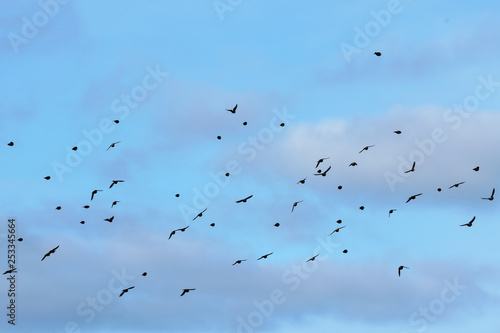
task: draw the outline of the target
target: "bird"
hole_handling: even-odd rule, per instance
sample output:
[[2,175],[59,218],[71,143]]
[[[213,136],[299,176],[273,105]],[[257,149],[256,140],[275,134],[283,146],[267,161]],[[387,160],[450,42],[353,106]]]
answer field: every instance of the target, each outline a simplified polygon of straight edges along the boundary
[[202,217],[203,213],[207,210],[207,208],[201,212],[196,216],[194,216],[196,217],[192,219],[194,220],[199,217]]
[[403,266],[399,266],[398,271],[398,276],[400,276],[400,273],[403,268],[405,268],[409,269],[409,267]]
[[307,179],[307,177],[303,179],[296,183],[298,184],[301,183],[299,184],[304,184],[306,179]]
[[407,203],[412,200],[415,199],[417,198],[415,197],[422,195],[422,193],[414,195],[413,195],[409,197],[409,199],[405,202]]
[[45,180],[49,180],[52,178],[49,176],[44,177]]
[[318,258],[319,254],[316,254],[316,255],[307,260],[306,262],[313,261],[316,259],[317,256]]
[[79,148],[76,146],[71,149],[74,151],[75,151]]
[[210,225],[211,227],[215,227],[215,223],[211,223]]
[[280,223],[275,223],[274,225],[275,227],[279,227],[280,225]]
[[331,236],[333,233],[338,232],[339,232],[339,230],[346,227],[347,226],[343,226],[341,227],[340,227],[331,232],[329,236]]
[[12,141],[7,144],[9,146],[13,146],[14,144]]
[[494,198],[495,188],[493,188],[491,196],[488,198],[480,198],[482,199],[486,199],[491,201],[495,199]]
[[236,201],[236,203],[242,203],[240,202],[246,203],[248,199],[249,199],[254,196],[252,195],[249,196],[243,199]]
[[238,104],[237,104],[232,108],[234,109],[226,109],[226,111],[228,111],[234,114],[236,113],[236,110],[238,106]]
[[114,206],[119,202],[121,201],[113,201],[113,204],[112,202],[111,208],[113,208],[113,206]]
[[114,120],[114,121],[117,125],[119,122],[119,120]]
[[360,206],[359,208],[360,210],[364,210],[364,206]]
[[91,201],[92,201],[95,194],[97,194],[98,191],[104,191],[102,190],[93,190],[91,196]]
[[474,221],[476,217],[474,216],[472,219],[472,220],[465,224],[460,225],[460,226],[464,226],[471,227],[473,222],[474,222]]
[[143,276],[147,276],[147,272],[143,272],[142,275]]
[[336,221],[339,225],[340,224],[342,223],[342,220],[340,219]]
[[40,260],[42,261],[51,254],[55,253],[55,251],[59,248],[59,244],[58,246],[54,248],[45,254],[43,258]]
[[60,206],[58,206],[54,209],[59,210],[61,210],[62,207]]
[[349,250],[345,249],[344,248],[343,253],[348,253],[348,251]]
[[16,268],[11,268],[13,269],[8,270],[3,273],[3,275],[8,274],[17,273],[16,270]]
[[131,286],[133,287],[130,287],[123,289],[120,295],[118,296],[121,297],[131,289],[132,289],[136,286]]
[[403,133],[399,130],[394,131],[395,134],[399,134]]
[[472,169],[477,172],[477,170],[478,172],[480,168],[481,167],[477,166],[474,168]]
[[377,56],[381,56],[381,52],[375,52],[373,53]]
[[110,217],[112,218],[107,218],[103,220],[106,221],[107,221],[111,223],[112,221],[113,223],[114,216]]
[[88,205],[86,205],[84,206],[81,207],[87,209],[91,206]]
[[318,160],[315,168],[318,168],[319,164],[323,162],[324,162],[325,159],[329,159],[331,157],[325,157],[327,158],[322,158]]
[[392,209],[390,210],[389,211],[389,218],[391,214],[397,210],[398,209]]
[[360,151],[358,152],[360,153],[364,151],[369,149],[370,148],[374,146],[375,145],[370,145],[372,146],[366,146]]
[[414,172],[415,170],[415,166],[416,162],[414,161],[411,169],[404,172],[405,173]]
[[[325,177],[327,173],[331,168],[331,166],[329,166],[328,169],[327,168],[324,172],[313,174],[316,175],[321,175],[321,176]],[[320,171],[319,169],[318,172]]]
[[274,253],[272,252],[264,255],[263,255],[259,258],[257,260],[265,259],[270,255]]
[[108,187],[111,188],[119,182],[124,182],[124,180],[112,180],[112,184]]
[[110,145],[107,149],[106,151],[110,149],[110,148],[114,148],[116,144],[120,143],[122,141],[117,141],[119,142],[115,142],[111,144]]
[[465,181],[458,183],[457,183],[449,187],[449,189],[454,188],[452,187],[457,187],[458,189],[459,185],[460,185],[466,182],[463,182]]
[[298,203],[302,202],[303,200],[295,202],[294,201],[292,208],[291,212],[292,211],[293,212],[295,207],[296,207]]
[[236,262],[231,265],[241,264],[241,262],[248,260],[246,259],[242,259],[244,260],[240,260],[234,261]]
[[23,241],[23,238],[18,238],[18,241],[21,242]]
[[180,296],[182,296],[190,291],[195,290],[197,289],[193,288],[190,288],[192,289],[183,289],[183,290]]
[[358,165],[357,164],[356,162],[351,162],[353,163],[350,163],[349,167],[354,166]]
[[170,233],[169,239],[174,235],[176,231],[180,231],[183,232],[190,226],[186,226],[186,227],[174,230]]

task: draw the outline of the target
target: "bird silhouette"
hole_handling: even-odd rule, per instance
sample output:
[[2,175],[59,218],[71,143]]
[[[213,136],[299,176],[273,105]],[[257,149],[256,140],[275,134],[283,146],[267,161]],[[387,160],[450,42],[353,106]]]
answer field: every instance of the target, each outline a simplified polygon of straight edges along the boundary
[[192,219],[194,220],[199,217],[202,217],[203,213],[207,210],[207,208],[201,212]]
[[480,168],[481,167],[477,166],[474,168],[472,169],[477,172],[477,170],[478,172]]
[[41,260],[42,261],[51,254],[55,253],[55,251],[59,248],[59,244],[58,246],[54,248],[45,254]]
[[401,134],[402,132],[398,130],[394,131],[395,134]]
[[86,205],[84,206],[81,207],[87,209],[91,206],[88,205]]
[[8,270],[3,273],[3,275],[8,274],[17,273],[16,268],[11,268],[13,269]]
[[306,262],[313,261],[316,259],[317,256],[318,258],[319,254],[316,255],[307,260]]
[[120,297],[121,297],[131,289],[132,289],[136,286],[131,286],[133,287],[130,287],[123,289],[119,296]]
[[412,200],[416,199],[416,197],[422,195],[422,193],[414,195],[413,195],[409,197],[409,199],[405,202],[407,203]]
[[238,104],[237,104],[232,108],[234,109],[226,109],[226,111],[228,111],[234,114],[236,113],[236,110],[238,106]]
[[113,204],[112,202],[111,208],[113,208],[113,206],[114,206],[119,202],[121,201],[113,201]]
[[280,225],[280,223],[275,223],[274,225],[275,227],[279,227]]
[[114,216],[110,217],[112,218],[107,218],[103,220],[111,223],[112,221],[113,223]]
[[488,198],[480,198],[483,199],[490,200],[490,201],[494,200],[494,198],[495,188],[493,188],[491,196]]
[[248,199],[252,198],[254,196],[252,195],[249,196],[243,199],[236,201],[236,203],[242,203],[240,202],[246,203]]
[[298,203],[302,202],[303,200],[299,201],[293,203],[291,212],[293,212],[295,207],[296,207]]
[[176,231],[180,231],[183,232],[188,228],[190,227],[188,226],[186,226],[186,227],[174,230],[170,233],[170,235],[168,239],[169,239],[174,235]]
[[389,211],[389,218],[391,214],[397,210],[398,209],[392,209],[390,210]]
[[143,272],[142,275],[143,276],[147,276],[147,272]]
[[119,142],[115,142],[111,144],[110,145],[107,149],[106,151],[110,149],[110,148],[114,148],[116,144],[120,143],[122,141],[117,141]]
[[182,296],[190,291],[195,290],[197,289],[193,288],[190,288],[192,289],[183,289],[183,290],[180,296]]
[[381,56],[381,52],[375,52],[373,53],[377,56]]
[[52,178],[49,176],[44,177],[45,180],[49,180]]
[[61,210],[62,207],[60,206],[58,206],[54,209],[59,210]]
[[248,259],[244,259],[242,260],[238,260],[236,261],[232,264],[233,266],[237,264],[241,264],[242,262],[247,260]]
[[74,151],[75,151],[79,148],[76,146],[71,149]]
[[460,226],[464,226],[471,227],[473,222],[474,222],[474,221],[476,217],[474,216],[472,219],[472,220],[465,224],[460,225]]
[[325,159],[329,159],[331,157],[325,157],[327,158],[322,158],[318,160],[316,165],[315,168],[319,168],[318,167],[320,163],[324,162]]
[[409,267],[403,266],[399,266],[398,271],[398,276],[400,276],[401,270],[404,268],[409,269]]
[[354,166],[358,165],[357,164],[356,162],[353,162],[349,164],[349,167]]
[[[324,172],[313,174],[316,175],[320,175],[324,177],[325,177],[327,173],[331,168],[331,166],[329,166]],[[317,171],[320,172],[320,170]]]
[[360,153],[364,151],[369,149],[370,148],[375,146],[373,145],[369,146],[365,146],[361,151],[358,152]]
[[339,230],[346,227],[347,226],[343,226],[341,227],[340,227],[332,231],[329,235],[330,237],[333,233],[338,232],[339,232]]
[[301,183],[299,184],[304,184],[307,178],[307,177],[303,179],[296,183],[298,184]]
[[458,189],[459,185],[460,185],[466,182],[463,182],[465,181],[458,183],[457,183],[449,187],[449,189],[454,188],[452,187],[457,187]]
[[411,169],[404,172],[405,173],[414,172],[415,170],[415,166],[416,162],[414,161]]
[[14,143],[12,141],[7,144],[9,146],[14,146]]
[[272,252],[264,255],[263,255],[259,258],[257,260],[265,259],[270,255],[274,253]]
[[108,187],[111,188],[112,188],[112,187],[120,182],[124,182],[124,180],[112,180],[112,184]]
[[97,194],[98,191],[104,191],[102,190],[93,190],[91,196],[91,201],[92,201],[95,194]]

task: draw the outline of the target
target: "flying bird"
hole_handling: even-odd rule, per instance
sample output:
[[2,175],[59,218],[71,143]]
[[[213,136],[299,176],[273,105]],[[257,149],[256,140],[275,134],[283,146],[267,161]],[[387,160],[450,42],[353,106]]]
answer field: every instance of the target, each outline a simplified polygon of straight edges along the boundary
[[318,258],[319,254],[316,255],[307,260],[306,262],[313,261],[316,259],[317,256]]
[[460,225],[460,226],[464,226],[471,227],[473,222],[474,222],[474,221],[476,217],[474,216],[472,219],[472,220],[465,224]]
[[81,207],[87,209],[91,206],[88,205],[86,205],[84,206]]
[[339,230],[346,227],[347,226],[343,226],[341,227],[340,227],[331,232],[329,236],[331,236],[333,233],[338,232],[339,232]]
[[195,290],[197,289],[193,288],[190,288],[192,289],[183,289],[183,290],[180,296],[182,296],[190,291]]
[[133,287],[130,287],[123,289],[120,295],[118,296],[121,297],[131,289],[132,289],[136,286],[131,286]]
[[252,195],[249,196],[243,199],[236,201],[236,203],[242,203],[240,202],[246,203],[248,199],[252,198],[254,196]]
[[329,166],[328,169],[327,168],[324,172],[320,173],[313,174],[316,175],[320,175],[324,177],[325,177],[327,173],[331,168],[331,166]]
[[396,134],[400,134],[403,133],[399,130],[393,132]]
[[381,52],[375,52],[373,53],[377,56],[381,56]]
[[110,149],[110,148],[114,148],[116,144],[120,143],[122,141],[117,141],[119,142],[115,142],[111,144],[110,145],[107,149],[106,151]]
[[351,162],[353,163],[350,163],[349,167],[354,166],[358,165],[357,164],[356,162]]
[[112,180],[112,184],[108,187],[111,188],[115,185],[119,183],[117,182],[124,182],[124,180]]
[[242,259],[244,260],[240,260],[234,261],[236,262],[231,265],[241,264],[242,262],[248,260],[246,259]]
[[264,255],[263,255],[259,258],[257,260],[265,259],[270,255],[274,253],[272,252]]
[[474,168],[472,169],[477,172],[477,170],[478,172],[480,168],[481,167],[477,166]]
[[292,208],[291,212],[292,211],[293,212],[295,207],[296,207],[298,203],[302,202],[303,200],[295,202],[294,201]]
[[234,114],[236,113],[236,110],[238,106],[238,104],[237,104],[232,108],[234,109],[226,109],[226,111],[228,111]]
[[449,187],[449,189],[454,188],[452,187],[457,187],[458,189],[459,185],[460,185],[466,182],[463,182],[465,181],[458,183],[457,183]]
[[51,254],[55,253],[55,251],[59,248],[59,244],[58,246],[54,248],[45,254],[43,258],[40,260],[42,261]]
[[358,152],[360,153],[364,151],[369,149],[370,148],[374,146],[375,145],[370,145],[372,146],[366,146],[360,151]]
[[9,146],[13,146],[14,144],[12,141],[7,144]]
[[409,267],[403,266],[399,266],[398,271],[398,276],[400,276],[401,270],[404,268],[409,269]]
[[44,177],[45,180],[50,180],[51,177],[49,176]]
[[114,206],[119,202],[121,201],[113,201],[111,208],[113,208],[113,206]]
[[412,200],[416,199],[416,197],[422,195],[422,193],[414,195],[413,195],[409,197],[409,199],[405,202],[407,203]]
[[493,188],[491,196],[488,198],[480,198],[482,199],[486,199],[491,201],[495,199],[494,198],[495,188]]
[[168,239],[169,239],[174,235],[176,231],[180,231],[183,232],[190,226],[186,226],[186,227],[174,230],[170,233],[170,235]]
[[112,221],[113,223],[114,216],[110,217],[112,218],[107,218],[103,220],[106,221],[107,221],[111,223]]
[[315,168],[318,168],[319,164],[323,162],[324,162],[325,159],[329,159],[329,157],[325,157],[327,158],[322,158],[318,160]]
[[389,211],[389,218],[391,214],[397,210],[398,209],[392,209],[390,210]]
[[17,273],[16,268],[14,268],[9,270],[8,270],[3,273],[3,275],[8,274]]
[[95,194],[97,194],[98,191],[104,191],[102,190],[93,190],[91,196],[91,201],[92,201]]
[[415,166],[416,162],[414,161],[411,169],[404,172],[405,173],[414,172],[415,170]]
[[202,217],[203,213],[207,210],[207,208],[201,212],[196,216],[194,216],[196,217],[192,219],[194,220],[199,217]]
[[301,183],[299,184],[304,184],[306,179],[307,179],[307,177],[303,179],[296,183],[298,184]]

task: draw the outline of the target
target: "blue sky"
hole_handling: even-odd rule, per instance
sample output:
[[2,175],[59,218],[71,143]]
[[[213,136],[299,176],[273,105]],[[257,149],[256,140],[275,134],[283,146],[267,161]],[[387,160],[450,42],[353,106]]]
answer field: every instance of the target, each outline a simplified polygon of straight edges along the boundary
[[[7,219],[16,218],[16,249],[17,265],[16,327],[2,321],[3,330],[58,332],[252,332],[279,333],[340,331],[345,332],[498,332],[500,298],[498,252],[498,200],[484,200],[499,183],[500,71],[498,67],[499,6],[496,2],[360,1],[340,4],[332,1],[105,1],[19,0],[0,5],[0,64],[3,76],[0,126],[1,212],[0,246],[6,254],[0,266],[7,270]],[[2,304],[8,306],[9,281],[2,279]],[[59,244],[58,250],[41,262],[43,255]],[[331,166],[325,178],[313,174]],[[473,227],[460,227],[476,216]],[[180,298],[183,288],[197,288]],[[136,287],[120,298],[122,288]],[[253,194],[246,204],[234,202]],[[415,171],[404,174],[415,160]],[[424,193],[407,204],[410,195]],[[224,111],[238,104],[235,114]],[[126,182],[109,187],[116,178]],[[316,170],[316,161],[329,156]],[[409,267],[397,275],[400,264]],[[94,189],[102,190],[90,201]],[[202,218],[192,219],[205,208]],[[334,228],[347,226],[330,236]],[[185,232],[170,232],[188,226]],[[271,251],[269,258],[256,260]],[[318,253],[316,261],[305,262]],[[112,224],[103,220],[115,216]],[[233,266],[237,259],[248,260]]]

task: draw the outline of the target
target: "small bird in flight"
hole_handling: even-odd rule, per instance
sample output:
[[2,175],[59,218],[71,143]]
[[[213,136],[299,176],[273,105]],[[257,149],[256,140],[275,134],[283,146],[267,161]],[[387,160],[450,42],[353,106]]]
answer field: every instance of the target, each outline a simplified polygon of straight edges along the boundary
[[88,205],[86,205],[84,206],[81,207],[87,209],[91,206]]
[[459,185],[460,185],[466,182],[463,182],[465,181],[458,183],[457,183],[449,187],[449,189],[454,188],[452,187],[457,187],[458,189]]
[[318,258],[319,254],[316,255],[307,260],[306,262],[313,261],[316,259],[317,256]]
[[486,199],[491,201],[495,199],[494,198],[495,188],[493,188],[491,196],[488,198],[480,198],[482,199]]
[[117,141],[119,142],[115,142],[111,144],[110,145],[107,149],[106,151],[110,149],[110,148],[114,148],[116,144],[120,143],[122,141]]
[[113,201],[111,208],[113,208],[113,206],[114,206],[119,202],[121,201]]
[[318,168],[319,164],[323,162],[324,162],[325,159],[329,159],[329,157],[325,157],[327,158],[322,158],[318,160],[315,168]]
[[9,270],[8,270],[3,273],[3,275],[8,274],[17,273],[16,268],[14,268]]
[[192,289],[183,289],[183,290],[180,296],[182,296],[190,291],[195,290],[197,289],[193,288],[190,288]]
[[392,209],[390,210],[389,211],[389,218],[391,214],[397,210],[398,209]]
[[241,264],[242,262],[248,260],[246,259],[242,259],[244,260],[239,260],[235,261],[232,265]]
[[120,182],[124,182],[124,180],[112,180],[112,183],[109,188],[113,188],[112,187]]
[[406,202],[407,203],[412,200],[416,199],[416,197],[422,195],[422,193],[418,194],[417,194],[410,197],[409,198]]
[[107,221],[111,223],[112,221],[113,223],[114,216],[110,217],[112,218],[107,218],[103,220],[106,221]]
[[347,226],[343,226],[341,227],[340,227],[331,232],[329,236],[331,236],[333,233],[338,232],[339,232],[339,230],[346,227]]
[[477,172],[477,170],[478,172],[480,168],[481,167],[477,166],[474,168],[472,169]]
[[411,169],[404,172],[405,173],[414,172],[415,170],[415,166],[416,162],[414,161]]
[[291,212],[293,212],[295,207],[296,207],[298,203],[302,202],[303,200],[296,202],[293,203]]
[[176,231],[180,231],[183,232],[190,226],[186,226],[186,227],[174,230],[170,233],[170,235],[168,239],[169,239],[174,235]]
[[43,258],[40,260],[42,261],[51,254],[55,253],[55,251],[59,248],[59,244],[58,246],[54,248],[45,254]]
[[234,109],[225,109],[228,111],[234,114],[236,113],[236,110],[238,106],[238,104],[237,104],[232,108]]
[[207,210],[207,208],[201,212],[196,216],[194,216],[196,217],[192,219],[194,220],[199,217],[202,217],[203,213]]
[[136,286],[131,286],[133,287],[130,287],[123,289],[120,295],[118,296],[121,297],[131,289],[132,289]]
[[51,177],[49,176],[44,177],[45,180],[50,180]]
[[304,184],[307,178],[307,177],[303,179],[296,183],[298,184],[301,183],[299,184]]
[[270,255],[274,253],[272,252],[264,255],[263,255],[259,258],[257,260],[265,259]]
[[409,267],[403,266],[399,266],[398,271],[398,276],[400,276],[400,273],[403,268],[409,269]]
[[360,151],[358,152],[360,153],[364,151],[369,149],[370,148],[374,146],[375,145],[370,145],[372,146],[366,146]]
[[381,52],[375,52],[373,53],[377,56],[381,56]]
[[331,166],[329,166],[325,171],[321,173],[317,173],[313,175],[320,175],[324,177],[325,177],[327,173],[331,168]]
[[249,196],[243,199],[236,201],[236,203],[242,203],[240,202],[246,203],[248,199],[252,198],[254,196],[252,195]]
[[460,225],[460,226],[464,226],[471,227],[473,222],[474,222],[474,221],[476,217],[474,216],[471,221],[465,224]]
[[98,191],[104,191],[102,190],[93,190],[91,196],[91,201],[92,201],[95,194],[97,194]]
[[12,141],[7,144],[9,146],[13,146],[14,144]]
[[400,134],[403,133],[399,130],[393,132],[396,134]]
[[350,163],[349,167],[354,166],[358,165],[357,164],[356,162],[351,162],[353,163]]

